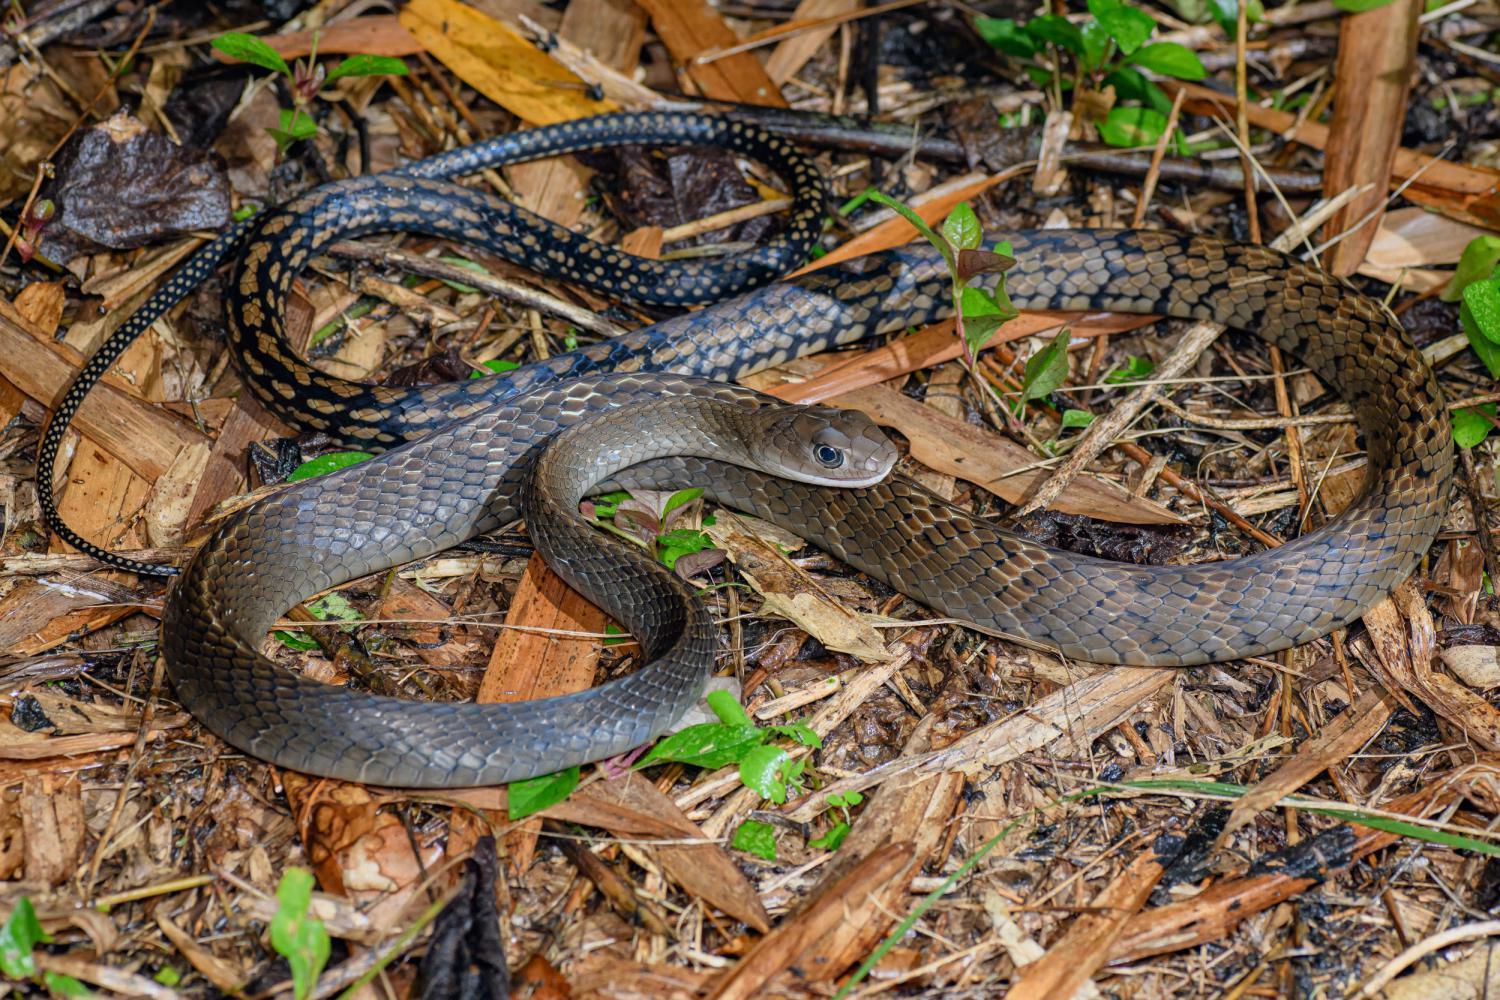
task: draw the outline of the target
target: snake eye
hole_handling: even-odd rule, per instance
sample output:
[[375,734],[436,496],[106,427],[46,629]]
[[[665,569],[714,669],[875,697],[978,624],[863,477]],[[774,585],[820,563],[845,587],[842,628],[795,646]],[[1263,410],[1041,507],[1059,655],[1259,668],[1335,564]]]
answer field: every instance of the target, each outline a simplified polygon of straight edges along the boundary
[[820,444],[815,447],[814,456],[817,462],[826,468],[833,469],[840,467],[844,462],[844,454],[842,450],[827,444]]

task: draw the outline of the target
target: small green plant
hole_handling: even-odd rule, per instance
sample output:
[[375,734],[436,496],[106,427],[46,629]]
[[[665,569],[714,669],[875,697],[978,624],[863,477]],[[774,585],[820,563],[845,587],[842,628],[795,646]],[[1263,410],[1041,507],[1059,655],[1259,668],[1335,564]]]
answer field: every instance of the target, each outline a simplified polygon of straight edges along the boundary
[[577,787],[581,779],[581,769],[575,766],[562,771],[514,782],[507,786],[507,809],[510,820],[517,821],[562,801]]
[[[305,605],[306,609],[315,617],[321,621],[333,623],[347,623],[341,626],[347,633],[354,630],[353,624],[362,620],[360,612],[341,593],[331,593]],[[285,646],[296,651],[307,651],[318,648],[318,643],[300,631],[275,630],[272,635]]]
[[648,550],[660,561],[685,579],[701,574],[722,561],[725,553],[715,548],[710,537],[695,525],[710,526],[714,523],[713,515],[702,515],[703,488],[690,488],[667,494],[643,493],[636,497],[622,490],[604,494],[584,504],[583,512],[602,528]]
[[[981,224],[968,202],[960,203],[944,220],[940,232],[934,230],[912,208],[874,189],[867,189],[864,196],[897,212],[919,231],[941,254],[950,273],[952,301],[959,335],[965,349],[965,362],[973,370],[979,352],[999,327],[1020,314],[1010,300],[1005,287],[1004,272],[1015,264],[1009,242],[997,242],[991,252],[980,249],[983,238]],[[993,292],[972,284],[975,279],[986,274],[1001,274]]]
[[774,862],[777,858],[775,839],[775,828],[772,824],[756,820],[746,820],[736,830],[731,842],[733,848],[762,858]]
[[[1462,254],[1452,278],[1441,294],[1443,301],[1460,302],[1460,322],[1470,344],[1493,378],[1500,378],[1500,236],[1481,236],[1470,242]],[[1459,410],[1453,414],[1454,441],[1461,447],[1471,448],[1482,442],[1494,428],[1495,405]]]
[[863,801],[863,795],[855,790],[847,793],[830,795],[827,799],[828,804],[838,809],[842,817],[835,821],[828,831],[821,836],[808,842],[809,846],[822,848],[835,851],[843,842],[852,828],[852,821],[849,810]]
[[33,952],[37,945],[50,943],[52,939],[44,930],[28,897],[20,896],[0,930],[0,971],[11,982],[30,980],[45,986],[54,995],[69,997],[87,997],[95,995],[74,977],[55,972],[39,970]]
[[[1060,14],[1047,14],[1020,24],[1009,18],[976,17],[975,26],[980,35],[996,49],[1020,61],[1028,76],[1038,85],[1051,93],[1054,104],[1061,109],[1064,90],[1075,92],[1074,111],[1092,110],[1097,104],[1077,101],[1076,96],[1113,88],[1117,104],[1104,110],[1097,123],[1101,137],[1111,145],[1126,147],[1150,145],[1158,141],[1165,130],[1171,103],[1162,89],[1144,75],[1143,70],[1182,80],[1201,80],[1207,73],[1195,52],[1175,42],[1149,42],[1157,24],[1147,13],[1119,0],[1087,0],[1090,17],[1080,25]],[[1230,0],[1229,31],[1233,34],[1234,0]]]
[[331,942],[323,922],[310,914],[314,878],[308,870],[292,867],[285,872],[277,887],[278,910],[271,920],[269,931],[272,948],[287,960],[291,970],[296,1000],[303,1000],[311,996],[318,977],[328,960],[331,950]]
[[[767,742],[781,736],[805,746],[821,747],[821,740],[813,730],[799,723],[761,727],[752,721],[732,695],[724,691],[712,691],[705,699],[720,721],[687,727],[662,739],[632,767],[638,769],[665,762],[678,762],[711,770],[738,763],[743,784],[758,790],[765,789],[764,796],[785,803],[788,790],[800,790],[805,762],[792,760],[786,751]],[[574,768],[508,785],[508,810],[511,820],[521,819],[565,799],[579,783],[580,771]]]
[[348,57],[328,70],[316,62],[317,35],[313,38],[312,53],[293,67],[269,45],[255,36],[240,32],[226,32],[212,41],[213,48],[233,58],[280,74],[286,78],[294,106],[280,111],[279,127],[267,129],[277,143],[283,157],[293,143],[316,136],[319,127],[307,108],[327,85],[341,78],[380,75],[408,75],[404,61],[393,57],[361,54]]
[[1133,355],[1127,355],[1125,362],[1120,366],[1112,370],[1104,376],[1104,383],[1112,385],[1128,384],[1146,379],[1155,371],[1156,365],[1149,359]]

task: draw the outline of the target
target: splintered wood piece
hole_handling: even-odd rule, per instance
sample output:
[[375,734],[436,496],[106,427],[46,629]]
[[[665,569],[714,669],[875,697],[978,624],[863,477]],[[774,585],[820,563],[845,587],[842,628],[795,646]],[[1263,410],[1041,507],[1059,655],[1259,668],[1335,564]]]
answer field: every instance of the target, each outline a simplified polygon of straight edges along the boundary
[[[766,62],[766,73],[778,86],[790,79],[814,56],[839,28],[836,23],[825,26],[806,30],[777,44]],[[861,0],[801,0],[793,14],[793,22],[811,21],[851,12],[859,8]]]
[[[582,691],[592,686],[602,646],[598,638],[563,635],[558,632],[602,633],[609,618],[554,574],[537,552],[530,559],[507,612],[506,624],[495,644],[476,699],[480,703],[525,701]],[[528,869],[542,824],[539,818],[531,818],[512,831],[505,842],[517,871]]]
[[[1278,904],[1331,877],[1361,859],[1400,840],[1399,834],[1359,827],[1356,818],[1349,817],[1358,835],[1350,851],[1330,860],[1307,878],[1277,871],[1221,879],[1189,899],[1133,914],[1108,950],[1110,962],[1126,962],[1174,952],[1227,937],[1239,923]],[[1455,796],[1452,784],[1432,785],[1378,806],[1383,813],[1401,813],[1417,819],[1434,813]]]
[[1007,995],[1010,1000],[1037,1000],[1072,997],[1109,958],[1109,952],[1131,916],[1140,911],[1163,874],[1165,860],[1150,844],[1092,900],[1090,911],[1077,917],[1062,938],[1037,961],[1019,968],[1016,981]]
[[[998,434],[936,411],[887,386],[876,384],[822,398],[827,404],[863,411],[879,424],[897,429],[909,439],[911,456],[927,467],[970,482],[1010,502],[1017,503],[1046,478],[1046,470],[1015,471],[1036,465],[1038,459],[1027,449]],[[1182,520],[1162,505],[1148,499],[1132,495],[1122,487],[1097,478],[1081,476],[1072,481],[1051,507],[1056,510],[1124,523],[1177,524]]]
[[1394,700],[1377,688],[1365,692],[1354,705],[1331,721],[1313,738],[1305,742],[1271,774],[1259,782],[1237,801],[1218,840],[1222,846],[1235,831],[1251,821],[1259,812],[1272,806],[1323,771],[1343,763],[1379,732],[1394,710]]
[[40,775],[26,779],[22,784],[20,807],[24,844],[24,877],[26,881],[47,886],[56,886],[76,874],[82,861],[86,832],[80,782],[77,775],[61,776]]
[[910,866],[916,850],[910,842],[898,842],[876,850],[840,878],[825,886],[821,894],[796,915],[788,918],[750,948],[738,964],[712,986],[708,993],[709,1000],[745,1000],[762,995],[761,991],[774,976],[790,967],[805,950],[846,922],[863,923],[882,916],[876,905],[888,883],[899,878],[903,888],[915,870]]
[[787,107],[777,86],[753,53],[746,52],[725,57],[706,64],[696,64],[693,59],[706,51],[733,46],[742,40],[704,0],[640,0],[640,5],[646,9],[657,33],[675,60],[708,98],[775,107]]
[[[59,488],[58,513],[81,536],[109,548],[140,548],[146,540],[137,523],[151,488],[151,483],[136,475],[126,464],[104,449],[86,438],[81,440],[70,461],[66,463],[66,480]],[[54,552],[71,552],[71,547],[54,536],[48,550]]]
[[[868,802],[819,882],[830,886],[863,857],[887,843],[911,842],[914,852],[907,873],[913,876],[933,861],[942,861],[939,853],[948,842],[951,820],[960,806],[965,777],[957,772],[915,776],[885,784]],[[866,956],[910,905],[907,878],[891,878],[877,889],[868,919],[845,921],[810,945],[796,958],[795,967],[812,982],[829,981]],[[920,722],[903,749],[903,754],[929,751],[936,716],[928,715]]]
[[[186,423],[144,402],[117,386],[115,378],[108,376],[88,395],[73,422],[77,429],[146,480],[153,481],[170,467],[182,447],[193,442],[206,442],[208,438]],[[6,302],[0,298],[0,374],[33,399],[51,408],[63,393],[84,361],[74,350],[56,342],[42,343],[25,328],[25,320]]]
[[[638,774],[632,773],[619,780],[595,783],[579,790],[570,800],[577,807],[585,808],[599,804],[626,809],[662,822],[671,828],[670,838],[702,838],[705,843],[649,845],[667,876],[688,892],[763,934],[770,929],[770,919],[754,888],[720,845],[714,842],[653,784]],[[604,816],[581,819],[575,811],[573,821],[601,827],[621,836],[629,835],[626,831],[613,828]]]
[[1337,210],[1324,228],[1327,239],[1352,230],[1324,256],[1323,264],[1333,275],[1348,276],[1358,269],[1379,226],[1387,197],[1395,155],[1401,144],[1402,125],[1417,49],[1422,0],[1400,0],[1375,9],[1342,15],[1334,85],[1334,110],[1327,141],[1324,169],[1324,195],[1331,198],[1349,188],[1371,185]]
[[251,392],[242,392],[216,438],[183,525],[187,529],[195,528],[215,505],[241,492],[246,483],[243,457],[249,444],[282,434],[291,434],[290,429],[260,404]]
[[[584,690],[591,686],[603,645],[592,634],[603,633],[608,617],[549,570],[539,554],[532,554],[506,616],[506,626],[496,642],[476,700],[481,703],[518,702]],[[591,633],[589,637],[560,634],[569,632]]]

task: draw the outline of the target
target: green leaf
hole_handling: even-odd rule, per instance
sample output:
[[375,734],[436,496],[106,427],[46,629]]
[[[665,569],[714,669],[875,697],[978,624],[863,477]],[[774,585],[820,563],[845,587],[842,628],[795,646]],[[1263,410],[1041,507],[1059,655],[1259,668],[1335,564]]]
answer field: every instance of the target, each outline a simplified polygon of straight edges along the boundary
[[783,805],[787,799],[787,783],[782,770],[791,762],[787,751],[773,745],[763,745],[754,748],[744,755],[739,764],[739,772],[742,783],[764,798]]
[[638,768],[665,761],[673,761],[709,769],[713,769],[741,762],[750,751],[762,745],[768,735],[767,731],[753,725],[714,723],[704,723],[688,727],[661,740],[636,764]]
[[[518,369],[520,365],[515,362],[507,360],[490,360],[482,363],[483,367],[493,374],[499,374]],[[485,372],[473,371],[467,376],[471,379],[486,377]]]
[[[1210,13],[1232,40],[1237,30],[1237,18],[1240,0],[1209,0]],[[1264,8],[1261,0],[1248,0],[1247,21],[1250,25],[1264,20]]]
[[172,965],[163,965],[152,977],[155,981],[163,985],[170,987],[177,985],[181,980],[181,975]]
[[815,839],[808,841],[808,846],[826,849],[832,851],[837,849],[845,840],[851,829],[850,825],[846,821],[839,820],[823,835]]
[[[1113,71],[1104,78],[1103,84],[1114,86],[1120,104],[1130,103],[1143,104],[1165,116],[1169,115],[1172,103],[1162,88],[1132,67],[1122,66]],[[1185,153],[1185,146],[1178,151]]]
[[1073,428],[1088,427],[1095,420],[1095,415],[1090,411],[1069,408],[1064,410],[1061,419],[1060,431]]
[[[490,271],[481,264],[458,255],[440,255],[438,259],[443,262],[481,275],[488,276]],[[439,279],[447,286],[463,294],[474,294],[478,292],[477,287],[446,279]]]
[[510,783],[507,787],[507,808],[509,819],[513,821],[522,819],[564,800],[579,784],[581,773],[578,765],[555,773]]
[[1452,416],[1453,435],[1455,443],[1462,448],[1473,448],[1482,442],[1494,428],[1493,422],[1485,417],[1479,410],[1484,410],[1493,416],[1496,412],[1496,405],[1488,404],[1478,409],[1461,409],[1454,412]]
[[629,638],[622,629],[612,623],[606,623],[604,629],[607,636],[613,636],[602,639],[602,645],[608,647],[623,644],[629,641]]
[[1164,132],[1167,122],[1166,116],[1153,108],[1143,107],[1117,107],[1111,109],[1105,119],[1099,126],[1100,137],[1108,144],[1118,147],[1130,148],[1154,145]]
[[1097,20],[1091,19],[1082,26],[1081,33],[1084,51],[1080,59],[1083,68],[1091,72],[1096,71],[1102,67],[1111,51],[1111,38],[1107,30]]
[[318,643],[304,634],[283,630],[275,630],[272,635],[285,646],[296,651],[307,651],[318,648]]
[[768,727],[771,731],[791,739],[799,744],[815,748],[822,748],[822,741],[816,731],[802,723],[791,723],[789,724],[779,724]]
[[1053,44],[1077,56],[1084,55],[1084,41],[1080,29],[1063,16],[1054,13],[1031,19],[1022,30],[1036,42]]
[[52,971],[45,971],[42,977],[44,983],[53,994],[66,997],[92,997],[96,995],[81,982],[72,976]]
[[235,59],[290,76],[292,72],[282,56],[269,45],[257,37],[242,32],[227,32],[212,40],[212,47]]
[[701,498],[705,492],[703,488],[690,488],[677,491],[670,496],[664,506],[661,520],[663,524],[669,523],[673,512]]
[[37,944],[50,942],[51,938],[42,927],[29,898],[23,895],[19,898],[5,922],[0,928],[0,971],[10,978],[18,980],[30,978],[37,972],[32,952]]
[[[293,141],[311,138],[317,134],[318,128],[316,121],[308,114],[298,109],[280,109],[279,113],[280,133]],[[275,132],[278,130],[267,130]]]
[[313,478],[354,465],[373,457],[370,453],[359,451],[342,451],[328,453],[301,464],[286,478],[289,483]]
[[979,16],[974,19],[975,29],[983,40],[999,51],[1016,58],[1029,60],[1034,57],[1037,51],[1036,43],[1013,19]]
[[1463,303],[1473,323],[1483,335],[1496,343],[1500,343],[1500,277],[1470,282],[1463,290],[1462,295]]
[[1203,79],[1208,74],[1196,53],[1184,46],[1174,42],[1158,42],[1141,48],[1130,57],[1130,61],[1162,75],[1192,81]]
[[714,547],[712,539],[701,531],[694,529],[675,529],[657,536],[658,556],[661,562],[669,568],[674,568],[678,559],[685,555],[707,550]]
[[949,245],[946,239],[933,230],[917,212],[904,204],[876,190],[868,191],[870,199],[896,212],[904,218],[940,252],[951,271],[954,266],[954,250]]
[[305,605],[308,611],[321,621],[332,622],[354,622],[362,620],[362,615],[345,596],[339,593],[331,593]]
[[627,491],[620,490],[606,493],[592,499],[593,508],[596,518],[604,519],[613,517],[620,503],[631,497]]
[[862,802],[864,797],[860,792],[852,790],[846,793],[829,795],[826,801],[833,806],[843,808],[847,808],[855,806]]
[[1144,379],[1154,372],[1156,367],[1154,363],[1146,358],[1128,354],[1125,363],[1119,367],[1114,369],[1104,376],[1104,382],[1108,384],[1123,384]]
[[329,70],[325,79],[326,84],[342,77],[353,77],[379,75],[406,76],[409,70],[403,60],[393,57],[364,54],[358,54],[345,59]]
[[1441,294],[1441,300],[1448,302],[1460,301],[1464,288],[1476,281],[1491,278],[1500,264],[1500,236],[1486,235],[1471,240],[1463,251],[1452,278]]
[[743,727],[754,726],[754,722],[734,695],[722,689],[709,692],[705,699],[709,707],[724,725]]
[[960,306],[964,321],[965,338],[970,355],[977,354],[998,328],[1017,315],[1013,307],[1007,310],[1008,301],[1002,305],[993,295],[980,288],[967,286],[960,292]]
[[775,861],[777,857],[775,845],[775,829],[772,824],[754,820],[746,820],[737,829],[731,841],[732,848],[755,855],[769,861]]
[[1024,400],[1034,400],[1044,398],[1061,386],[1068,374],[1068,363],[1067,350],[1071,334],[1066,327],[1044,348],[1028,359],[1023,375],[1022,392]]
[[954,250],[975,249],[980,245],[982,234],[980,223],[968,202],[963,202],[956,206],[943,223],[942,233]]
[[1334,7],[1349,13],[1358,13],[1373,10],[1387,5],[1394,0],[1333,0]]
[[1138,9],[1115,0],[1088,0],[1088,8],[1101,25],[1118,44],[1122,53],[1128,56],[1136,51],[1148,39],[1155,29],[1155,23],[1150,16]]
[[322,921],[309,915],[314,878],[306,869],[293,867],[285,872],[277,888],[278,910],[271,920],[269,931],[272,948],[288,961],[292,974],[295,998],[301,1000],[311,996],[319,974],[326,964],[331,950],[331,942]]
[[1470,345],[1491,374],[1492,378],[1500,379],[1500,345],[1483,333],[1471,314],[1467,304],[1460,306],[1460,321]]

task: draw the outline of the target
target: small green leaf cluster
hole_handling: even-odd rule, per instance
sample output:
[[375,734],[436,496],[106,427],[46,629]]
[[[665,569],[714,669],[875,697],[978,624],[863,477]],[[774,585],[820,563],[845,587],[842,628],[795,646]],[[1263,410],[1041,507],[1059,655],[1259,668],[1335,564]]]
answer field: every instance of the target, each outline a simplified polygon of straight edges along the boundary
[[[1441,294],[1443,301],[1460,302],[1460,321],[1470,345],[1494,378],[1500,378],[1500,237],[1486,235],[1476,238],[1465,247],[1451,281]],[[1482,442],[1494,428],[1495,405],[1488,405],[1473,409],[1460,409],[1453,414],[1454,441],[1461,447],[1471,448]]]
[[235,59],[278,73],[287,79],[293,99],[293,108],[279,110],[279,127],[266,129],[276,141],[283,157],[293,143],[316,136],[319,127],[306,108],[325,86],[341,78],[380,75],[406,75],[408,71],[404,61],[394,57],[360,54],[345,59],[327,71],[316,62],[316,34],[309,58],[293,67],[268,44],[255,36],[240,32],[226,32],[212,41],[213,48]]
[[285,872],[277,887],[278,909],[269,926],[269,935],[273,949],[287,960],[292,973],[295,997],[300,1000],[311,996],[319,974],[327,963],[331,950],[331,942],[323,922],[309,914],[314,880],[312,874],[304,869],[293,867]]
[[[950,274],[953,305],[959,332],[965,348],[965,360],[972,370],[978,354],[1000,326],[1019,315],[1005,289],[1004,272],[1015,264],[1009,242],[998,242],[990,252],[980,249],[983,238],[981,224],[968,202],[958,204],[944,221],[940,232],[934,230],[910,207],[874,189],[867,189],[865,196],[897,212],[919,231],[942,255]],[[984,274],[1001,274],[993,290],[971,283]]]
[[[616,491],[596,497],[585,505],[584,511],[595,523],[616,535],[644,547],[666,566],[686,579],[710,569],[724,558],[722,551],[715,548],[711,538],[694,524],[713,525],[713,515],[701,516],[703,488],[688,488],[671,493],[658,509],[624,491]],[[684,561],[685,556],[698,556],[693,560]]]
[[[314,601],[309,602],[304,605],[309,612],[320,621],[354,623],[362,620],[362,615],[342,593],[331,593]],[[272,635],[285,646],[295,651],[308,651],[318,648],[318,643],[301,631],[275,630]],[[343,625],[344,631],[353,631],[354,626],[350,624]]]
[[[1009,18],[976,17],[975,26],[979,34],[996,49],[1020,61],[1029,77],[1039,86],[1060,95],[1064,89],[1099,91],[1112,86],[1118,102],[1098,124],[1101,137],[1109,144],[1122,147],[1144,146],[1157,142],[1165,130],[1172,101],[1141,70],[1188,81],[1204,79],[1206,71],[1195,52],[1175,42],[1149,42],[1157,24],[1147,13],[1121,0],[1087,0],[1090,17],[1079,25],[1061,14],[1047,14],[1020,24]],[[1229,3],[1228,24],[1233,32],[1234,0],[1215,0],[1214,13],[1220,16],[1223,3]],[[1072,63],[1070,73],[1064,61]]]
[[829,795],[827,799],[828,804],[838,809],[841,815],[823,835],[808,842],[809,846],[835,850],[843,843],[851,829],[852,822],[849,810],[863,801],[863,795],[855,790],[846,793]]
[[32,980],[43,985],[54,995],[69,997],[87,997],[95,995],[74,977],[55,972],[39,970],[33,952],[37,945],[50,943],[52,939],[44,930],[28,897],[20,896],[0,930],[0,972],[11,982]]

